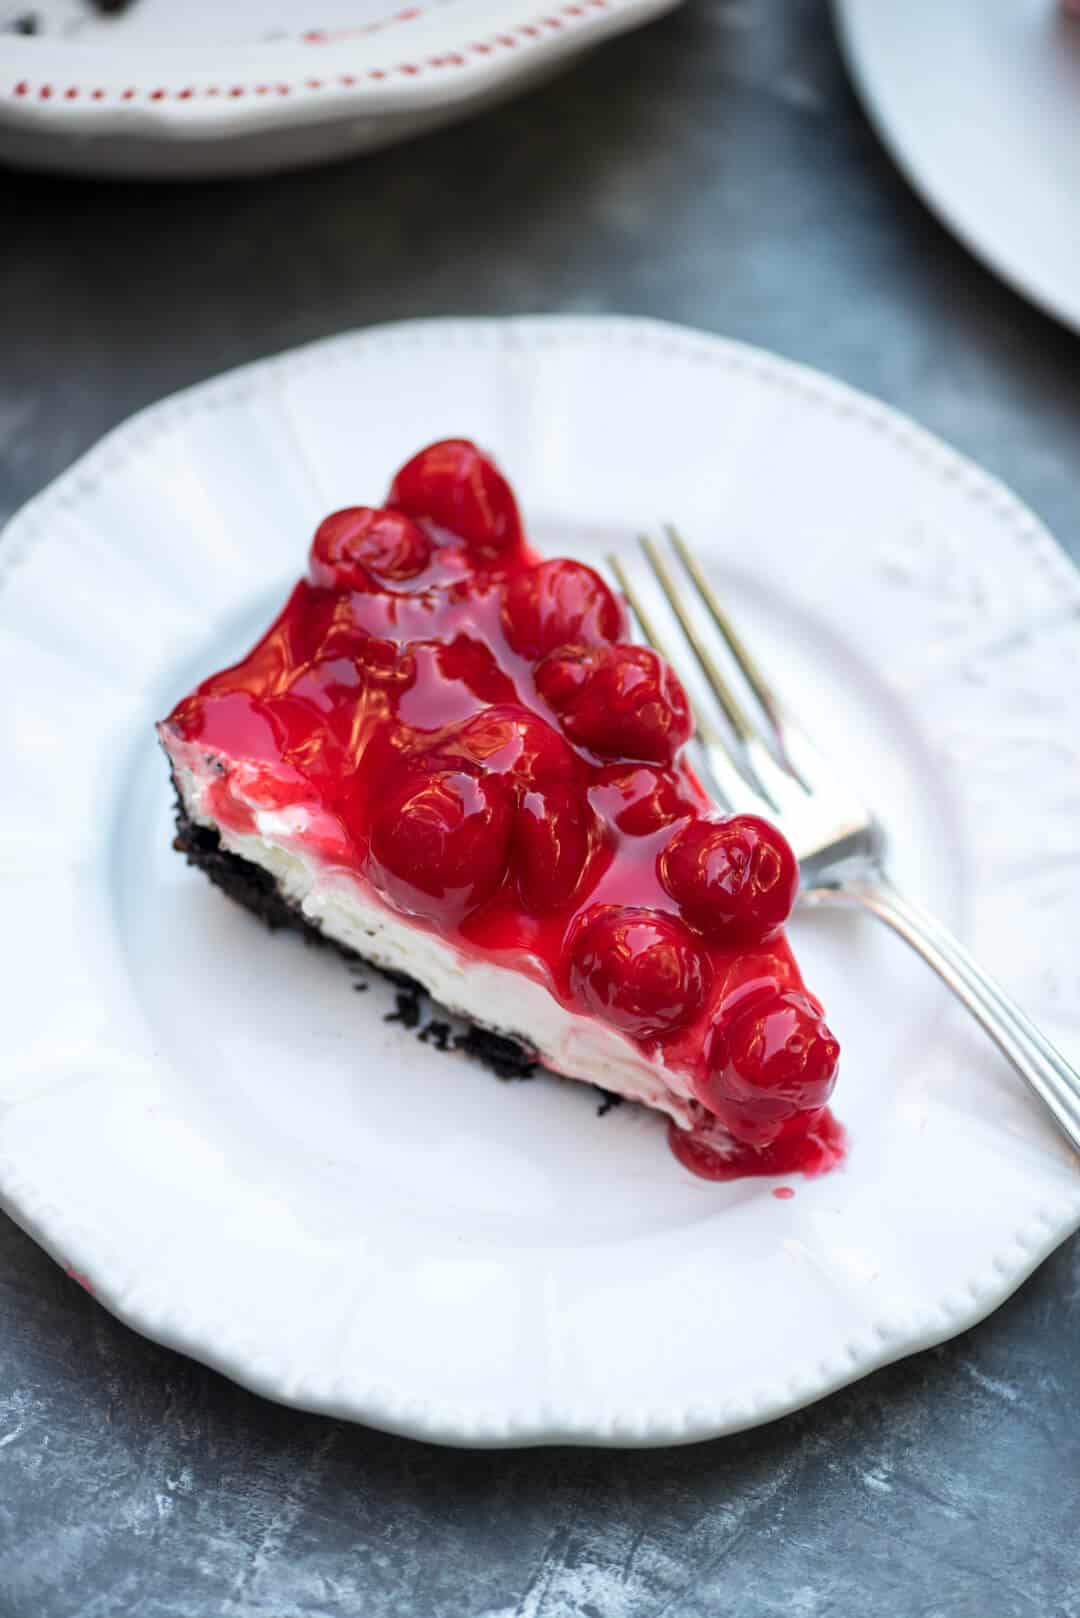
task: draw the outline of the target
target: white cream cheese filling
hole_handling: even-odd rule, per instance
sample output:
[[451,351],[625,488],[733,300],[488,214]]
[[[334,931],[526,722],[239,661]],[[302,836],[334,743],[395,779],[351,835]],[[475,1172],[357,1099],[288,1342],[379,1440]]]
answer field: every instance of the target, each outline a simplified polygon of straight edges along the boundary
[[[308,814],[302,809],[267,811],[250,802],[256,830],[239,835],[216,822],[203,808],[207,786],[223,772],[200,748],[162,732],[182,801],[192,821],[217,831],[223,848],[269,873],[282,895],[325,935],[378,966],[404,974],[422,984],[436,1002],[469,1021],[517,1038],[537,1051],[545,1066],[566,1077],[581,1080],[664,1112],[687,1128],[690,1091],[687,1077],[646,1058],[630,1040],[598,1019],[568,1011],[541,983],[523,971],[466,956],[440,935],[394,912],[355,875],[315,859],[302,843]],[[231,790],[240,797],[235,775]]]

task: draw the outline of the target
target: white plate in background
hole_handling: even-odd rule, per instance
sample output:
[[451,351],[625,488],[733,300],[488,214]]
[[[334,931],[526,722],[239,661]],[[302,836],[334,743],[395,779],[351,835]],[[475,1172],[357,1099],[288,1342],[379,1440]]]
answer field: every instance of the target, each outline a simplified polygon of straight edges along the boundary
[[901,6],[874,0],[833,0],[840,38],[854,82],[874,125],[912,185],[967,247],[1025,297],[1080,331],[1080,17],[1065,17],[1057,0],[909,0]]
[[879,402],[758,350],[649,321],[559,318],[419,322],[355,333],[245,368],[166,400],[117,429],[13,519],[0,545],[0,880],[5,1054],[0,1069],[0,1203],[118,1317],[274,1398],[444,1442],[658,1444],[704,1438],[764,1421],[977,1321],[1080,1222],[1078,1164],[992,1047],[915,958],[867,917],[797,915],[794,944],[845,1048],[836,1105],[853,1141],[845,1167],[776,1200],[771,1180],[705,1184],[675,1164],[658,1118],[627,1105],[600,1119],[591,1090],[550,1080],[511,1085],[383,1020],[393,994],[380,984],[359,995],[338,959],[262,929],[170,850],[170,788],[151,725],[199,677],[245,649],[279,604],[324,511],[381,494],[394,467],[426,440],[464,432],[492,446],[518,488],[536,540],[595,559],[660,516],[676,518],[707,560],[755,647],[894,828],[897,878],[941,913],[1068,1048],[1080,1032],[1080,782],[1074,720],[1080,701],[1080,579],[1034,517],[997,483]]
[[119,16],[99,16],[88,0],[35,0],[32,6],[9,5],[11,15],[32,10],[40,21],[33,38],[0,31],[0,161],[85,174],[169,177],[240,174],[301,165],[382,147],[452,122],[550,78],[592,47],[671,9],[679,0],[506,0],[320,0],[319,7],[301,9],[291,0],[136,0]]

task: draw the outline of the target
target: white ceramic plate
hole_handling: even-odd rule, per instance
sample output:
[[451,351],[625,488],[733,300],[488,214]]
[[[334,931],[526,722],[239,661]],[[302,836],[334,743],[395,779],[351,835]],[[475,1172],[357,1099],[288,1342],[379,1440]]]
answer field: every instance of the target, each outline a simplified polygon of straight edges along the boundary
[[511,1086],[383,1021],[389,989],[358,995],[339,961],[264,931],[170,852],[170,790],[150,725],[194,679],[242,650],[280,602],[321,513],[382,491],[390,471],[424,440],[460,431],[492,445],[519,487],[538,542],[595,559],[654,517],[677,516],[708,560],[749,634],[895,826],[898,877],[938,909],[1066,1043],[1077,1034],[1080,941],[1077,575],[1039,525],[1004,489],[901,417],[826,378],[733,343],[645,321],[542,319],[417,323],[357,333],[241,370],[149,409],[116,431],[15,518],[0,549],[0,754],[7,762],[0,814],[5,1059],[0,1072],[0,1198],[13,1215],[122,1319],[278,1399],[453,1443],[667,1443],[707,1437],[767,1419],[967,1325],[993,1308],[1080,1219],[1078,1167],[988,1044],[894,939],[846,916],[797,917],[796,946],[846,1048],[837,1106],[853,1138],[848,1166],[777,1201],[767,1180],[710,1186],[677,1167],[656,1117],[628,1106],[599,1119],[592,1091],[548,1080]]
[[852,75],[871,118],[909,180],[968,248],[1018,291],[1080,331],[1080,20],[1064,16],[1056,0],[911,0],[902,5],[881,4],[881,0],[833,0],[839,31]]
[[122,16],[100,17],[86,0],[34,0],[33,6],[8,5],[10,13],[34,11],[41,31],[28,39],[0,32],[0,160],[81,173],[170,177],[246,173],[307,163],[381,147],[451,122],[542,81],[600,42],[669,10],[678,0],[492,0],[325,0],[314,10],[299,11],[293,0],[136,0]]

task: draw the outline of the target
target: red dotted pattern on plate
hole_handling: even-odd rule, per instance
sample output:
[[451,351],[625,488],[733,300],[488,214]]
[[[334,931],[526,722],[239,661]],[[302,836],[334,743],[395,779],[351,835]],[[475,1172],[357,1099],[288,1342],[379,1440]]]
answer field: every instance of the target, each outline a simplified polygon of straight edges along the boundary
[[[459,51],[450,51],[415,62],[403,62],[387,68],[372,68],[361,74],[344,73],[324,78],[308,78],[297,85],[287,83],[199,87],[190,85],[175,89],[157,86],[147,89],[128,87],[119,91],[73,85],[61,88],[48,82],[37,84],[22,78],[9,88],[9,95],[16,99],[32,99],[47,102],[56,97],[72,102],[81,100],[98,104],[109,101],[135,101],[191,103],[199,98],[239,99],[247,96],[288,95],[295,90],[312,92],[353,88],[364,78],[378,83],[397,76],[414,77],[430,70],[465,66],[468,56],[485,56],[501,50],[516,49],[524,41],[536,41],[546,32],[561,30],[567,20],[576,21],[587,18],[590,13],[607,9],[611,0],[583,0],[561,7],[559,11],[485,40],[472,42]],[[395,21],[408,21],[422,14],[420,8],[412,8],[380,23],[367,26],[369,32]],[[307,40],[314,41],[315,35],[306,35]]]
[[340,43],[354,38],[363,37],[397,23],[412,21],[422,15],[427,8],[419,7],[410,7],[389,17],[378,19],[366,24],[347,28],[331,29],[310,29],[301,36],[303,43],[320,45]]

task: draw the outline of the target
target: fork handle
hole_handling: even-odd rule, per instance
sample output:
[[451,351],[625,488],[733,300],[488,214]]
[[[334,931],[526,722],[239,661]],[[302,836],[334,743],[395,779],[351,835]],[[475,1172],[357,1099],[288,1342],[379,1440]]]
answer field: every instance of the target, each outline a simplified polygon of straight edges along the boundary
[[1080,1153],[1080,1075],[947,929],[933,917],[898,892],[883,873],[846,879],[834,885],[812,888],[801,897],[810,904],[863,907],[886,923],[927,961],[983,1027],[1028,1086],[1044,1104],[1076,1152]]

